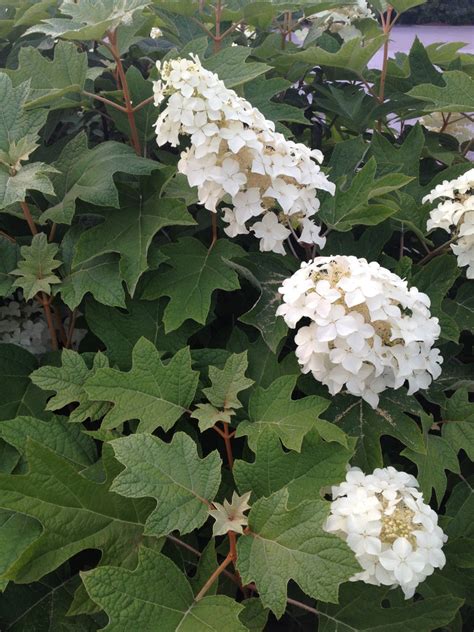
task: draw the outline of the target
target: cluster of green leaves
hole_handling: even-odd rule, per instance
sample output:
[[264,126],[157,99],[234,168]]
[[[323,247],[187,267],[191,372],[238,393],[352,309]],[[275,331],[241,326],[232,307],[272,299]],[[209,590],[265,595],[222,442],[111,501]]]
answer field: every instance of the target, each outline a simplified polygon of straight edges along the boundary
[[[438,628],[460,631],[472,613],[473,493],[467,470],[474,453],[472,334],[474,323],[472,287],[449,249],[434,257],[447,235],[427,233],[425,195],[436,184],[468,170],[467,147],[448,134],[430,132],[412,120],[431,112],[474,112],[474,57],[460,52],[457,44],[422,45],[417,39],[409,52],[390,56],[384,74],[368,65],[386,39],[374,21],[360,23],[361,36],[345,42],[336,34],[324,33],[297,46],[286,33],[305,15],[347,4],[342,0],[204,0],[6,0],[0,21],[0,304],[12,297],[42,303],[58,338],[50,353],[37,357],[15,344],[0,343],[0,624],[2,630],[254,630],[288,630],[426,632]],[[179,149],[155,146],[152,127],[158,113],[151,100],[155,61],[192,53],[265,114],[285,135],[325,153],[324,168],[337,187],[335,196],[322,195],[319,216],[329,235],[323,254],[351,254],[380,262],[427,293],[442,327],[441,352],[445,359],[441,376],[421,397],[409,397],[404,389],[383,394],[376,409],[345,393],[330,399],[320,384],[300,373],[285,324],[275,316],[279,286],[300,264],[292,257],[257,252],[249,238],[227,239],[222,232],[211,249],[210,215],[197,205],[195,193],[177,172]],[[343,479],[349,462],[367,472],[388,464],[415,474],[448,535],[447,565],[419,587],[416,598],[405,602],[399,592],[347,581],[359,568],[347,544],[322,529],[329,510],[326,490]],[[240,523],[233,537],[213,536],[213,518],[237,496]],[[395,0],[391,4],[400,14],[422,0]],[[85,334],[78,348],[70,348],[75,323]],[[162,29],[159,39],[148,37],[152,26]],[[374,10],[386,11],[387,2],[376,0]],[[295,243],[296,252],[303,260],[307,253]]]

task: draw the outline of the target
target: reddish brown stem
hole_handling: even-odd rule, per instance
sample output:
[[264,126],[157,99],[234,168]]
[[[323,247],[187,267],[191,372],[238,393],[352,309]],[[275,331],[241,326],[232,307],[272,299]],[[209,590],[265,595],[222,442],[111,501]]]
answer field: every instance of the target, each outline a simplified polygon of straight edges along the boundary
[[221,0],[216,0],[215,11],[215,25],[214,48],[214,54],[220,51],[222,39],[220,30],[221,26],[221,22],[222,4]]
[[89,97],[100,101],[107,105],[116,109],[124,113],[127,113],[127,109],[123,106],[122,106],[111,100],[96,94],[85,91],[81,93]]
[[50,304],[50,298],[42,292],[38,294],[38,300],[42,305],[44,310],[47,323],[50,335],[52,348],[54,351],[58,350],[58,344],[56,332],[53,321],[51,309]]
[[229,468],[232,469],[233,467],[234,461],[233,457],[231,439],[229,431],[229,425],[227,422],[223,422],[224,432],[224,439],[227,457]]
[[56,324],[56,330],[60,333],[61,344],[64,346],[66,343],[67,336],[64,327],[62,323],[61,314],[57,306],[55,306],[51,303],[52,310]]
[[211,575],[196,596],[194,601],[198,601],[203,598],[209,589],[230,563],[231,564],[233,560],[230,551],[225,559]]
[[152,95],[138,104],[138,105],[133,108],[133,111],[134,113],[138,111],[148,104],[153,102],[154,100],[154,96]]
[[[381,17],[382,21],[383,32],[386,37],[383,50],[383,59],[379,90],[378,101],[382,104],[385,98],[385,85],[388,67],[389,37],[394,22],[391,22],[391,16],[393,11],[393,7],[389,6],[387,10],[386,18],[382,13]],[[379,120],[377,124],[377,128],[380,134],[382,128],[382,120]]]
[[209,247],[208,251],[211,251],[215,244],[217,240],[218,235],[217,222],[217,213],[211,213],[211,235],[212,233],[211,243]]
[[22,209],[25,219],[27,222],[31,232],[35,236],[38,232],[37,228],[33,219],[27,203],[24,201],[19,203]]
[[116,31],[110,31],[108,32],[110,44],[108,48],[112,55],[116,64],[117,76],[122,88],[125,105],[125,112],[127,116],[129,124],[131,136],[131,142],[136,154],[140,156],[142,152],[137,130],[133,107],[130,93],[125,73],[117,44],[117,38]]
[[13,243],[17,243],[16,242],[15,238],[9,235],[5,232],[2,230],[0,230],[0,235],[6,239]]
[[418,263],[418,265],[422,265],[438,255],[443,253],[444,251],[448,249],[451,244],[458,238],[455,236],[448,241],[436,248],[430,252],[422,259]]
[[50,232],[48,238],[48,242],[52,242],[54,239],[56,233],[57,225],[57,224],[53,222],[51,226]]
[[72,339],[74,332],[77,313],[75,308],[71,313],[66,340],[65,346],[67,349],[71,348],[72,343]]

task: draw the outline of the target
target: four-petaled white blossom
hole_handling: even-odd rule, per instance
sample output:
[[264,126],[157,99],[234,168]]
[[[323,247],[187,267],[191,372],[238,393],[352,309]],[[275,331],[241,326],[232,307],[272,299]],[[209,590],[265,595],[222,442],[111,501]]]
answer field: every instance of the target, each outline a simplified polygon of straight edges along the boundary
[[[197,57],[193,55],[191,59],[177,59],[157,64],[161,77],[154,85],[155,104],[159,106],[167,98],[166,104],[155,125],[158,144],[178,145],[183,134],[190,138],[190,146],[181,153],[177,169],[188,178],[189,185],[197,187],[199,202],[214,213],[221,202],[226,202],[223,219],[229,226],[224,230],[231,237],[251,231],[260,241],[260,249],[285,254],[283,243],[294,231],[295,237],[306,244],[315,244],[322,248],[326,242],[312,218],[319,209],[318,189],[334,194],[335,188],[319,167],[324,155],[318,150],[312,150],[303,144],[288,140],[280,133],[275,132],[275,125],[247,101],[228,88],[217,75],[205,69]],[[256,218],[260,219],[251,226],[246,225]]]
[[467,266],[466,275],[469,279],[474,279],[474,168],[457,178],[450,181],[445,180],[434,188],[428,195],[423,198],[423,202],[433,202],[440,199],[438,204],[430,213],[430,217],[427,223],[427,229],[432,230],[439,228],[449,233],[453,233],[453,242],[450,247],[456,256],[459,267]]
[[438,350],[431,348],[440,334],[438,319],[430,316],[430,299],[414,287],[408,288],[407,282],[376,263],[350,256],[316,257],[312,262],[302,263],[301,268],[283,283],[279,290],[283,297],[283,304],[278,307],[277,314],[282,316],[289,327],[294,328],[301,319],[309,319],[310,323],[300,328],[295,337],[296,355],[304,373],[311,372],[316,379],[326,385],[333,396],[344,388],[351,394],[362,397],[374,408],[378,405],[379,393],[388,388],[399,389],[407,380],[410,394],[427,387],[440,375],[442,359]]
[[437,524],[439,516],[424,502],[415,477],[391,467],[376,470],[367,476],[358,468],[351,468],[347,473],[345,481],[331,489],[333,499],[329,516],[324,527],[326,531],[339,535],[354,552],[362,570],[352,577],[350,581],[363,581],[370,584],[401,587],[407,599],[412,597],[418,585],[437,568],[443,568],[446,560],[442,548],[448,538]]

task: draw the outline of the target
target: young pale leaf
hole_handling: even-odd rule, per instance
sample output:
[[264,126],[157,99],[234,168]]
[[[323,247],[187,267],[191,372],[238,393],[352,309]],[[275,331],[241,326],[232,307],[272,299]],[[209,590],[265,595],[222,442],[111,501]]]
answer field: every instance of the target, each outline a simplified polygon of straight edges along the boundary
[[211,404],[217,408],[228,409],[240,409],[242,405],[238,398],[239,392],[247,389],[255,382],[246,377],[245,373],[248,367],[247,352],[238,354],[232,354],[227,360],[223,369],[221,369],[211,366],[209,369],[209,377],[213,386],[202,389],[203,392]]
[[389,608],[385,602],[391,598],[393,594],[389,588],[370,586],[360,582],[347,584],[341,587],[339,605],[319,604],[320,618],[321,622],[319,628],[322,632],[396,632],[430,632],[435,629],[441,628],[451,622],[463,601],[447,594],[439,597],[435,597],[417,601],[399,602]]
[[63,0],[60,6],[60,11],[64,17],[47,19],[27,30],[26,34],[39,32],[54,38],[61,38],[71,40],[99,40],[109,30],[113,30],[122,23],[127,23],[131,21],[133,14],[150,4],[150,0],[82,0],[78,3],[73,0]]
[[220,410],[207,403],[198,403],[191,416],[198,421],[200,431],[203,432],[211,428],[218,422],[230,423],[233,415],[235,414],[233,410]]
[[88,377],[95,374],[98,369],[108,367],[108,360],[106,356],[99,352],[95,355],[92,368],[88,367],[83,357],[73,350],[63,349],[61,355],[61,367],[45,365],[30,374],[31,381],[45,391],[55,391],[56,395],[49,400],[45,410],[57,410],[74,403],[80,404],[70,413],[69,422],[81,422],[89,419],[93,421],[101,419],[110,408],[109,402],[94,401],[89,398],[85,390],[84,385]]
[[180,239],[177,243],[167,244],[160,250],[170,259],[165,263],[173,268],[163,273],[154,275],[145,287],[142,297],[146,299],[153,299],[163,296],[168,296],[170,300],[164,312],[165,333],[173,331],[179,327],[188,319],[192,319],[201,324],[205,324],[210,308],[212,294],[216,290],[233,291],[240,287],[236,272],[226,265],[223,259],[231,259],[244,254],[240,247],[228,240],[218,240],[210,251],[199,240],[189,237]]
[[93,439],[84,434],[78,426],[69,424],[66,417],[52,416],[47,422],[33,417],[21,416],[14,419],[3,421],[0,425],[0,436],[9,444],[15,447],[23,457],[26,452],[28,438],[33,440],[52,450],[56,453],[68,459],[82,468],[89,467],[97,460],[97,450]]
[[283,450],[279,439],[273,433],[260,435],[257,441],[255,459],[252,463],[242,460],[235,460],[233,475],[240,492],[251,491],[256,498],[269,496],[283,487],[287,488],[289,497],[288,507],[293,507],[303,501],[321,499],[321,489],[339,483],[344,480],[348,463],[353,451],[335,443],[326,443],[319,438],[314,430],[305,437],[300,453]]
[[312,429],[319,416],[329,405],[329,401],[317,396],[310,396],[295,400],[291,398],[298,376],[283,376],[277,379],[266,389],[257,387],[253,390],[248,407],[249,421],[244,421],[239,424],[236,436],[248,436],[249,445],[255,452],[258,438],[263,434],[273,433],[280,438],[283,444],[289,449],[300,451],[304,436]]
[[57,170],[49,165],[39,162],[35,162],[19,167],[14,175],[10,172],[9,168],[4,165],[0,164],[0,210],[19,202],[24,201],[28,191],[32,190],[39,191],[45,194],[54,194],[54,190],[51,181],[51,174],[57,173]]
[[34,235],[30,246],[22,246],[20,250],[23,259],[19,261],[17,269],[13,270],[12,274],[19,277],[13,284],[13,288],[22,288],[24,292],[26,300],[31,300],[40,292],[52,293],[52,287],[61,283],[61,280],[54,272],[62,263],[54,258],[58,251],[58,245],[53,243],[49,243],[45,233],[39,233]]
[[164,365],[156,348],[148,339],[141,338],[134,347],[132,355],[132,368],[128,373],[106,367],[99,369],[85,381],[85,392],[93,401],[112,402],[114,406],[104,419],[102,427],[106,429],[114,428],[127,420],[140,419],[139,432],[152,432],[158,427],[169,430],[193,401],[197,386],[199,373],[191,369],[191,355],[188,347],[181,350]]
[[292,509],[287,509],[288,490],[284,488],[269,497],[258,500],[253,506],[249,515],[250,534],[240,537],[238,541],[238,559],[237,566],[244,584],[255,582],[263,605],[270,608],[278,618],[285,612],[287,596],[287,585],[291,578],[310,596],[323,601],[337,602],[339,585],[360,569],[349,547],[339,538],[323,531],[322,526],[327,516],[329,504],[322,500],[305,501]]
[[474,80],[466,73],[459,70],[445,71],[442,76],[445,86],[439,86],[426,83],[416,86],[408,92],[408,96],[410,96],[420,100],[426,102],[425,111],[430,112],[472,112],[474,109]]
[[147,534],[159,536],[179,530],[181,534],[188,533],[201,526],[207,520],[209,503],[213,500],[218,490],[221,479],[221,458],[216,450],[203,459],[199,459],[195,442],[185,433],[176,433],[171,443],[167,443],[149,434],[137,434],[114,440],[112,444],[116,457],[126,467],[113,482],[112,489],[121,495],[134,498],[151,497],[157,500],[156,508],[147,518],[145,529]]
[[[246,629],[237,617],[244,607],[226,596],[206,596],[198,602],[194,601],[193,591],[187,578],[168,557],[142,547],[138,567],[133,571],[112,567],[102,567],[80,574],[91,598],[103,608],[109,617],[109,623],[106,628],[109,632],[121,632],[125,630],[140,630],[140,632],[153,632],[157,630],[178,630],[182,632],[195,632],[202,630],[213,632],[245,632]],[[122,607],[125,599],[128,607]]]
[[248,517],[244,514],[252,507],[248,503],[252,491],[246,492],[240,497],[234,490],[231,503],[226,498],[223,504],[213,501],[214,509],[209,509],[209,514],[216,521],[213,525],[213,536],[226,535],[228,531],[232,531],[236,533],[243,534],[243,527],[247,526],[248,522]]
[[0,120],[0,163],[17,167],[21,160],[26,160],[31,152],[37,147],[38,131],[46,122],[47,112],[43,110],[26,111],[24,107],[29,95],[30,85],[28,80],[14,87],[10,78],[5,72],[0,72],[0,109],[2,113]]
[[382,436],[393,436],[417,453],[423,453],[425,449],[422,433],[413,418],[408,415],[419,416],[423,411],[416,399],[405,396],[399,391],[382,395],[376,410],[362,400],[348,395],[341,395],[333,399],[327,415],[331,420],[351,436],[357,438],[357,445],[352,464],[360,466],[364,471],[369,472],[378,467],[383,467],[383,462],[380,441]]
[[189,337],[193,334],[198,326],[196,323],[188,323],[171,335],[165,335],[162,317],[164,309],[163,303],[166,299],[159,301],[140,301],[135,299],[127,301],[127,311],[110,308],[93,301],[87,301],[85,313],[88,326],[97,337],[104,342],[110,361],[123,370],[131,368],[132,351],[139,338],[144,337],[151,341],[160,352],[169,352],[174,353],[185,346]]
[[119,207],[119,197],[113,177],[115,173],[120,172],[136,175],[148,175],[154,170],[159,168],[159,163],[137,156],[133,150],[125,144],[113,141],[106,141],[88,150],[86,133],[80,133],[65,145],[58,159],[53,165],[60,173],[51,178],[53,183],[56,196],[60,201],[42,214],[42,220],[50,220],[58,223],[71,224],[75,211],[77,198],[98,206]]
[[12,419],[19,415],[44,416],[44,408],[47,397],[38,387],[34,385],[29,377],[32,371],[38,368],[38,360],[26,350],[14,344],[0,344],[0,382],[3,386],[0,390],[0,419]]
[[41,54],[39,50],[33,47],[22,47],[19,52],[18,68],[14,70],[9,70],[8,73],[14,85],[30,80],[30,89],[26,104],[29,108],[47,105],[54,109],[77,107],[81,100],[79,94],[85,84],[87,73],[87,53],[79,51],[75,44],[59,41],[54,48],[54,58],[51,60]]
[[97,483],[81,475],[77,465],[46,447],[30,439],[27,443],[26,452],[29,470],[27,475],[10,475],[0,474],[0,505],[5,509],[22,513],[40,522],[43,528],[42,534],[25,552],[13,566],[8,576],[22,583],[34,581],[51,571],[77,553],[86,549],[98,549],[102,551],[101,563],[126,563],[133,566],[136,556],[138,544],[142,541],[144,517],[150,509],[149,503],[139,503],[119,496],[109,490],[111,480],[117,473],[118,469],[106,445],[103,454],[103,462],[107,477],[105,483]]
[[9,293],[14,281],[14,277],[11,275],[11,271],[16,267],[19,255],[19,249],[16,243],[13,242],[0,235],[0,296],[8,296]]
[[149,247],[153,238],[158,231],[165,227],[175,225],[192,225],[196,223],[181,201],[160,198],[159,192],[145,199],[140,195],[121,195],[121,205],[119,209],[105,209],[99,213],[105,218],[104,222],[84,232],[79,239],[73,264],[74,268],[94,259],[99,255],[114,252],[120,254],[120,273],[122,278],[126,283],[132,297],[140,277],[148,268],[147,256]]

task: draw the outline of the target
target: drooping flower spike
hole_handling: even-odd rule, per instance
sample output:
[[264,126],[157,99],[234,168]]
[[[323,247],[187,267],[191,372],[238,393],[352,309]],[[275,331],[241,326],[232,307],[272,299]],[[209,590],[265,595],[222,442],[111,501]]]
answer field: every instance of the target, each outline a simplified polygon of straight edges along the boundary
[[447,538],[438,524],[438,516],[423,500],[417,480],[407,473],[390,468],[376,468],[372,474],[366,475],[358,468],[351,468],[346,475],[346,480],[339,485],[332,488],[332,499],[330,514],[325,525],[325,530],[340,536],[354,552],[363,570],[351,577],[351,581],[363,581],[370,584],[402,587],[406,599],[412,597],[418,585],[437,568],[443,568],[446,560],[442,548]]
[[192,55],[192,59],[178,59],[156,64],[162,78],[154,84],[155,105],[159,105],[167,98],[166,106],[161,112],[155,125],[158,145],[178,145],[183,134],[190,138],[190,146],[182,152],[178,165],[178,171],[186,176],[190,185],[197,187],[199,202],[214,213],[221,202],[232,206],[222,208],[224,221],[228,224],[225,231],[231,237],[251,231],[260,241],[260,250],[285,254],[283,243],[293,232],[301,242],[323,246],[325,241],[313,219],[319,208],[318,190],[324,190],[334,194],[335,187],[321,170],[318,163],[322,162],[323,156],[319,150],[311,150],[302,144],[288,140],[280,133],[275,132],[275,125],[247,101],[228,88],[218,76],[203,67],[198,57]]
[[295,337],[296,355],[304,373],[311,372],[316,379],[326,385],[333,396],[344,388],[351,394],[362,397],[374,408],[378,405],[379,393],[388,388],[398,389],[408,380],[409,394],[428,387],[440,374],[442,359],[437,349],[431,348],[440,334],[438,319],[430,316],[430,299],[414,287],[408,288],[407,282],[376,263],[350,256],[316,257],[312,262],[302,264],[300,269],[283,282],[279,290],[283,297],[283,303],[277,310],[290,328],[295,328],[301,319],[308,318],[311,322],[299,329]]

